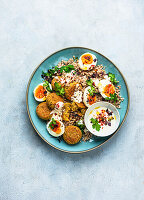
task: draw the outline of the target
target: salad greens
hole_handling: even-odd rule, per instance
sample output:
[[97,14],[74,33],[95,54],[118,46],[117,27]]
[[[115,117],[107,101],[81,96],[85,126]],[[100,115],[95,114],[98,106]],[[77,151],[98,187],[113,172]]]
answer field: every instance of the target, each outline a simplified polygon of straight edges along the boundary
[[46,90],[52,92],[52,88],[51,90],[50,85],[48,81],[44,80],[43,88],[44,87],[46,87]]
[[109,100],[113,100],[115,104],[115,102],[118,100],[116,93],[112,94],[110,94],[110,97],[107,97],[104,99]]
[[69,65],[65,66],[62,66],[60,69],[61,74],[64,70],[67,74],[68,73],[75,69],[73,65]]
[[113,84],[117,84],[119,81],[116,80],[115,76],[116,75],[109,72],[108,75],[109,78],[110,76],[110,80]]
[[75,67],[72,65],[66,65],[68,66],[63,66],[60,68],[57,66],[56,65],[53,69],[49,69],[48,72],[44,73],[46,72],[42,71],[42,76],[45,76],[52,77],[55,73],[56,72],[60,71],[61,74],[64,70],[66,73],[72,72],[70,71],[75,70]]
[[55,82],[55,90],[57,95],[63,96],[65,94],[65,90],[64,89],[59,83]]

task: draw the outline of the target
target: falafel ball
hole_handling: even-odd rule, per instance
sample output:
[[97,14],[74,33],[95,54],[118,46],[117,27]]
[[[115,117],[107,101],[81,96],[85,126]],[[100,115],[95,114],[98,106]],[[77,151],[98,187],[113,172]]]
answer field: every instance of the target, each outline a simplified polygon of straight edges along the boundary
[[65,127],[65,131],[63,135],[63,138],[66,143],[71,144],[75,144],[79,142],[82,137],[82,133],[80,129],[76,126],[70,126],[72,125]]
[[75,82],[71,83],[70,84],[70,85],[65,87],[65,97],[69,100],[71,100],[72,95],[73,96],[77,83]]
[[44,120],[49,120],[50,119],[52,115],[49,113],[51,113],[51,109],[50,111],[49,109],[46,102],[43,102],[39,104],[36,109],[36,114],[37,112],[38,117]]
[[64,108],[63,115],[62,116],[64,121],[69,121],[70,112],[71,108],[71,103],[64,103]]
[[59,102],[64,102],[63,98],[60,96],[59,96],[55,93],[51,93],[47,96],[46,101],[48,108],[52,110],[53,109],[54,109],[56,103]]

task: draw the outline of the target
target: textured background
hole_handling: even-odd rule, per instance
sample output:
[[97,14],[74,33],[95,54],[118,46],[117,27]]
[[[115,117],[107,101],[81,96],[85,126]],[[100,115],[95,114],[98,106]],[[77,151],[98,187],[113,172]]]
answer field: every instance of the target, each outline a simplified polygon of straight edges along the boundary
[[[51,0],[20,0],[0,0],[0,94],[1,98],[0,109],[0,200],[41,200],[45,199],[62,200],[92,200],[96,199],[103,200],[136,200],[144,200],[144,195],[144,109],[142,104],[144,97],[144,75],[143,71],[144,55],[144,0],[90,0],[69,0],[65,1]],[[82,46],[91,48],[100,52],[112,60],[119,68],[127,80],[129,86],[131,99],[130,110],[126,120],[118,134],[114,136],[111,140],[99,149],[86,153],[77,155],[73,155],[61,152],[51,147],[44,142],[37,136],[30,123],[27,115],[25,98],[27,83],[32,72],[39,63],[47,56],[55,51],[69,46]]]

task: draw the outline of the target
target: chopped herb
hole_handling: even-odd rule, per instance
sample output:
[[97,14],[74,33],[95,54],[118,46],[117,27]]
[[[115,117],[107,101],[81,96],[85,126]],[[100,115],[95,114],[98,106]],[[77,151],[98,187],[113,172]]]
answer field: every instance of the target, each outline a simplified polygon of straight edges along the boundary
[[94,93],[96,93],[95,89],[93,85],[94,84],[92,80],[93,79],[90,79],[86,81],[89,86],[92,87],[88,90],[91,97],[92,95],[93,97]]
[[63,96],[65,94],[65,90],[64,89],[59,83],[55,82],[55,90],[57,95]]
[[93,82],[92,79],[89,79],[86,81],[89,86],[93,86]]
[[100,131],[101,126],[99,125],[101,124],[99,124],[97,119],[92,118],[90,119],[92,124],[93,129],[96,129],[96,131]]
[[110,94],[110,97],[107,97],[104,99],[109,100],[113,100],[115,104],[115,102],[118,100],[116,93],[112,94]]
[[116,75],[109,72],[108,75],[110,77],[110,81],[114,84],[117,84],[119,81],[116,80],[115,76]]
[[53,117],[52,120],[49,125],[49,128],[50,126],[53,130],[56,124],[56,121]]
[[50,83],[48,81],[44,80],[43,88],[44,87],[45,87],[47,91],[53,92],[52,91],[50,87]]
[[92,96],[93,96],[95,92],[95,88],[94,87],[90,87],[92,88],[88,90],[91,97]]

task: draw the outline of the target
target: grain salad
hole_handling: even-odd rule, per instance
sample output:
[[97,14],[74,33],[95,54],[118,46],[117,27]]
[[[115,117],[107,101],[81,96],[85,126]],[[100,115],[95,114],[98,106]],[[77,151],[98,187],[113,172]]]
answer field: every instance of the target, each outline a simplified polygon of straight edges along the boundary
[[41,102],[46,101],[46,105],[43,105],[48,107],[44,109],[47,111],[47,118],[42,117],[40,116],[44,116],[42,106],[37,106],[37,111],[38,117],[48,121],[46,126],[48,133],[57,138],[64,136],[63,138],[66,143],[71,144],[75,144],[81,141],[85,142],[92,138],[92,133],[88,131],[84,123],[84,116],[87,109],[93,104],[97,102],[104,101],[108,102],[114,105],[115,107],[120,109],[120,103],[124,100],[120,95],[120,91],[121,87],[116,79],[115,75],[111,72],[106,73],[105,67],[101,65],[97,65],[97,60],[96,56],[90,53],[85,53],[78,58],[74,56],[67,61],[63,60],[60,61],[57,66],[55,66],[47,71],[43,71],[41,76],[43,79],[43,83],[40,83],[34,90],[34,97],[36,101]]

